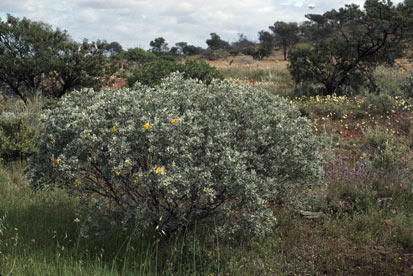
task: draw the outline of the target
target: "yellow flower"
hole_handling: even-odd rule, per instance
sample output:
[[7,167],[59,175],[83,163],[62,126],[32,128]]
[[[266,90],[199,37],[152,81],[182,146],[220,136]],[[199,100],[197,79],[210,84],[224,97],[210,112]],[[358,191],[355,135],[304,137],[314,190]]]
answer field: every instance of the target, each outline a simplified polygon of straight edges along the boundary
[[174,119],[172,119],[171,122],[173,124],[175,124],[179,122],[181,120],[177,118]]
[[60,161],[59,159],[56,159],[56,164],[59,165]]
[[52,143],[53,144],[55,140],[53,136],[51,136],[50,139],[50,143]]
[[139,177],[137,175],[136,178],[132,181],[135,183],[137,183],[139,179]]
[[77,188],[78,187],[81,185],[81,181],[79,180],[75,183]]
[[90,136],[91,135],[89,131],[88,133],[87,131],[86,136]]
[[272,225],[274,223],[271,221],[269,221],[269,224]]
[[128,160],[125,160],[125,164],[130,164],[131,160],[130,159],[126,159]]
[[118,170],[115,170],[116,177],[117,176],[121,175],[120,174]]
[[150,127],[151,127],[149,123],[147,123],[142,127],[145,127],[143,128],[147,130],[150,129]]
[[156,173],[163,173],[164,169],[163,168],[158,166],[156,169]]
[[116,130],[116,126],[112,126],[112,132],[113,134]]

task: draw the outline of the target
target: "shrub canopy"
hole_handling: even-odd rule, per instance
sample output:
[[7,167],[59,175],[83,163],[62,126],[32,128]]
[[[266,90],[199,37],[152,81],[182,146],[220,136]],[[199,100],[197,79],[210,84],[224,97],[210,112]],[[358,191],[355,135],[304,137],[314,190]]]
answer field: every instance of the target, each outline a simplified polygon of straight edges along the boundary
[[214,218],[219,231],[225,235],[242,229],[255,234],[262,234],[270,230],[276,221],[272,211],[266,206],[270,200],[281,199],[285,202],[299,206],[303,198],[309,198],[311,189],[319,184],[323,174],[323,164],[320,151],[321,143],[309,128],[309,121],[300,116],[300,112],[286,100],[260,89],[234,83],[216,80],[207,85],[191,80],[185,80],[182,74],[175,73],[154,88],[137,84],[133,90],[126,89],[101,91],[86,90],[76,91],[63,98],[53,110],[48,110],[44,115],[44,127],[38,141],[39,152],[29,164],[28,174],[34,188],[50,185],[59,185],[76,194],[88,195],[90,199],[82,203],[91,210],[91,222],[94,216],[103,215],[109,219],[127,224],[132,222],[144,227],[152,227],[166,233],[193,226],[209,218]]

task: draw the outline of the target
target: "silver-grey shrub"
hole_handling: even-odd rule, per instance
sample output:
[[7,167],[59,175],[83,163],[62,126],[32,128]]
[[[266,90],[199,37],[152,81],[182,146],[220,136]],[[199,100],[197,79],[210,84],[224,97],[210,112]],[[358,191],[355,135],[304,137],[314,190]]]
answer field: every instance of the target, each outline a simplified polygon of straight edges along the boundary
[[255,234],[268,233],[277,221],[267,203],[278,199],[291,204],[298,198],[310,197],[312,187],[319,184],[323,174],[323,166],[320,149],[322,145],[309,128],[309,120],[299,116],[300,112],[286,100],[256,88],[225,81],[214,81],[208,86],[194,80],[184,80],[182,75],[175,73],[163,81],[161,85],[154,88],[138,85],[131,89],[98,91],[88,90],[76,91],[64,97],[55,109],[47,111],[43,116],[43,129],[38,141],[39,153],[29,162],[28,175],[35,189],[47,185],[60,185],[84,199],[82,203],[93,211],[91,219],[104,217],[127,224],[132,223],[142,227],[152,227],[164,233],[168,233],[198,224],[205,219],[211,219],[224,235],[242,230]]

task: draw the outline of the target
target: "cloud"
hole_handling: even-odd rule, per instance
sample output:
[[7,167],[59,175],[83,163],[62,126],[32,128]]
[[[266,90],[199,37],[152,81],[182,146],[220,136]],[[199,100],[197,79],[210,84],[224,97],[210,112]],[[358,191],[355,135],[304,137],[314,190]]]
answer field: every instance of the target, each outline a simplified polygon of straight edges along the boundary
[[[177,42],[184,41],[199,46],[206,47],[205,42],[211,32],[219,34],[221,38],[230,41],[234,41],[239,33],[243,33],[250,39],[256,40],[258,31],[265,30],[276,21],[300,22],[305,20],[304,15],[308,13],[323,13],[334,8],[337,9],[349,3],[363,4],[364,0],[332,0],[328,1],[320,0],[285,0],[281,2],[276,0],[229,0],[225,1],[219,0],[183,0],[179,1],[173,0],[64,0],[60,1],[50,0],[14,0],[14,1],[0,1],[0,17],[5,18],[7,12],[19,18],[25,17],[38,21],[42,21],[62,29],[66,29],[74,39],[80,41],[84,38],[91,40],[104,39],[108,41],[119,41],[125,48],[138,46],[148,48],[149,42],[155,38],[161,36],[172,46]],[[307,7],[311,4],[315,4],[315,8],[311,10]]]

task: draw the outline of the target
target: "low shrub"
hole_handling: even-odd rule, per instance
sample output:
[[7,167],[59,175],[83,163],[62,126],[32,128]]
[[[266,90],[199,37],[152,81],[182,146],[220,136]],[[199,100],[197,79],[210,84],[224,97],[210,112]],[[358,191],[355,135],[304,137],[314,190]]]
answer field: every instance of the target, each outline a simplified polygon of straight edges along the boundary
[[82,202],[84,207],[89,208],[93,223],[103,216],[113,222],[120,222],[125,226],[136,224],[141,227],[152,227],[166,234],[213,219],[218,232],[226,236],[241,230],[254,234],[265,234],[276,224],[276,219],[268,205],[269,201],[278,200],[300,209],[314,194],[312,189],[320,185],[323,176],[322,145],[318,137],[312,134],[308,120],[300,116],[298,109],[283,98],[269,94],[260,89],[235,83],[215,80],[208,85],[191,80],[185,80],[183,74],[173,74],[159,85],[153,88],[138,84],[131,90],[127,89],[99,92],[91,90],[76,91],[63,98],[54,109],[43,114],[43,129],[38,141],[40,151],[29,163],[27,174],[34,188],[40,188],[46,185],[59,185],[74,194],[87,195]]
[[409,186],[413,179],[413,155],[409,147],[401,141],[394,135],[382,128],[377,127],[375,128],[369,128],[364,131],[364,137],[362,145],[363,149],[368,153],[368,157],[363,161],[372,175],[375,174],[379,178],[391,178],[393,182],[397,184],[401,183]]
[[160,83],[163,78],[164,78],[173,72],[182,70],[182,65],[175,62],[160,59],[153,62],[134,71],[131,76],[128,77],[127,82],[130,88],[137,82],[141,83],[141,84],[150,86],[154,86]]
[[204,61],[188,60],[184,64],[180,64],[174,61],[158,60],[158,61],[134,71],[132,75],[128,79],[128,84],[131,88],[136,82],[138,82],[144,85],[154,86],[159,84],[162,79],[166,77],[173,72],[177,72],[178,71],[183,73],[186,80],[190,78],[199,80],[204,82],[208,84],[214,79],[224,79],[223,75],[214,67],[211,66]]
[[7,112],[3,112],[0,116],[0,158],[7,160],[14,160],[23,159],[37,151],[35,144],[36,129],[28,123],[28,121],[24,114],[16,115],[15,113]]
[[126,51],[122,52],[118,55],[115,57],[117,58],[125,60],[129,63],[133,63],[138,65],[140,66],[152,63],[158,60],[159,59],[154,53],[148,52],[140,48],[132,48],[134,49],[129,49]]
[[386,115],[391,114],[393,109],[395,108],[396,102],[395,98],[389,95],[384,93],[380,94],[376,94],[370,93],[364,96],[364,100],[362,106],[363,109],[369,111],[369,113],[379,115]]
[[181,72],[184,74],[184,78],[189,79],[187,78],[196,79],[202,81],[203,83],[210,84],[213,79],[218,79],[223,80],[224,76],[216,68],[209,65],[209,64],[202,60],[198,61],[194,60],[187,60],[184,65]]
[[413,74],[409,75],[411,76],[406,77],[406,79],[401,83],[400,88],[403,93],[405,97],[410,98],[412,98],[413,96]]

